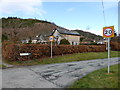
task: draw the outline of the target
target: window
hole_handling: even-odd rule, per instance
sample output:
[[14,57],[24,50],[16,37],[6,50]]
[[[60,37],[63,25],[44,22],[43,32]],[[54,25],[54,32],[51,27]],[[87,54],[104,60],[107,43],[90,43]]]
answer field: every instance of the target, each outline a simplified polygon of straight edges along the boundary
[[77,46],[77,41],[76,44]]
[[72,45],[74,45],[74,42],[72,42]]

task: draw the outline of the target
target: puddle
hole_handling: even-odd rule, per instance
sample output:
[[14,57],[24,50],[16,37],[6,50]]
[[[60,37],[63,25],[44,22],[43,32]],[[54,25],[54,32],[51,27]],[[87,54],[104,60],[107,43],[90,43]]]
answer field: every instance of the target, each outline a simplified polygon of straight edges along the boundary
[[66,64],[69,66],[75,66],[77,64]]
[[48,71],[44,71],[44,73],[54,72],[54,70],[46,70]]
[[79,70],[83,68],[81,67],[77,68],[73,69],[75,70]]

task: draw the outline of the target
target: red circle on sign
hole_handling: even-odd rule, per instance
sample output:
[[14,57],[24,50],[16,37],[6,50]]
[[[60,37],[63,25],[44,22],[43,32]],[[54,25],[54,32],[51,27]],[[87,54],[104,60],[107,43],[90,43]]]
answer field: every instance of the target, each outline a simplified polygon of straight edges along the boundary
[[[105,28],[103,31],[104,36],[109,37],[113,35],[112,27],[111,29],[109,26],[109,28]],[[109,32],[105,30],[107,30],[110,29],[112,32],[110,35],[106,35],[105,32],[106,31],[106,33]]]

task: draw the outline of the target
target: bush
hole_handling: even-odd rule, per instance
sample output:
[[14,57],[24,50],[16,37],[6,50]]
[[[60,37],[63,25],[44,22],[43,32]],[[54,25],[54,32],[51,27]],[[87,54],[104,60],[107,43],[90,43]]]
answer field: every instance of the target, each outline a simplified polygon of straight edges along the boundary
[[61,44],[66,45],[70,45],[69,41],[65,39],[62,39],[60,42],[60,46]]
[[[51,50],[50,45],[33,44],[19,44],[7,43],[3,43],[2,47],[3,49],[2,48],[3,52],[2,50],[3,59],[4,58],[11,61],[19,61],[32,60],[39,59],[45,57],[50,57],[50,54]],[[102,52],[106,51],[106,49],[105,45],[53,45],[53,56],[61,55],[66,54],[80,53],[87,52]],[[31,55],[25,56],[20,56],[20,53],[31,53]]]
[[2,35],[2,43],[4,40],[8,40],[8,39],[7,35],[3,34]]
[[120,51],[120,43],[118,42],[112,42],[110,43],[111,49],[111,50],[116,51]]
[[95,42],[91,42],[90,46],[91,45],[97,45],[97,43]]

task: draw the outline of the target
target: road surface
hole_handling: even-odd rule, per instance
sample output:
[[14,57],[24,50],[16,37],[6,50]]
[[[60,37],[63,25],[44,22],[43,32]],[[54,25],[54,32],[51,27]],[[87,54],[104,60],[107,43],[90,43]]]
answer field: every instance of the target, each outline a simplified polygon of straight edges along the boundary
[[[81,61],[76,62],[64,63],[54,64],[44,65],[28,66],[15,68],[3,69],[2,72],[2,88],[64,88],[71,84],[76,80],[95,70],[101,69],[102,68],[107,67],[107,59],[96,59],[98,60]],[[120,58],[111,58],[111,62],[110,60],[111,65],[120,63]]]

